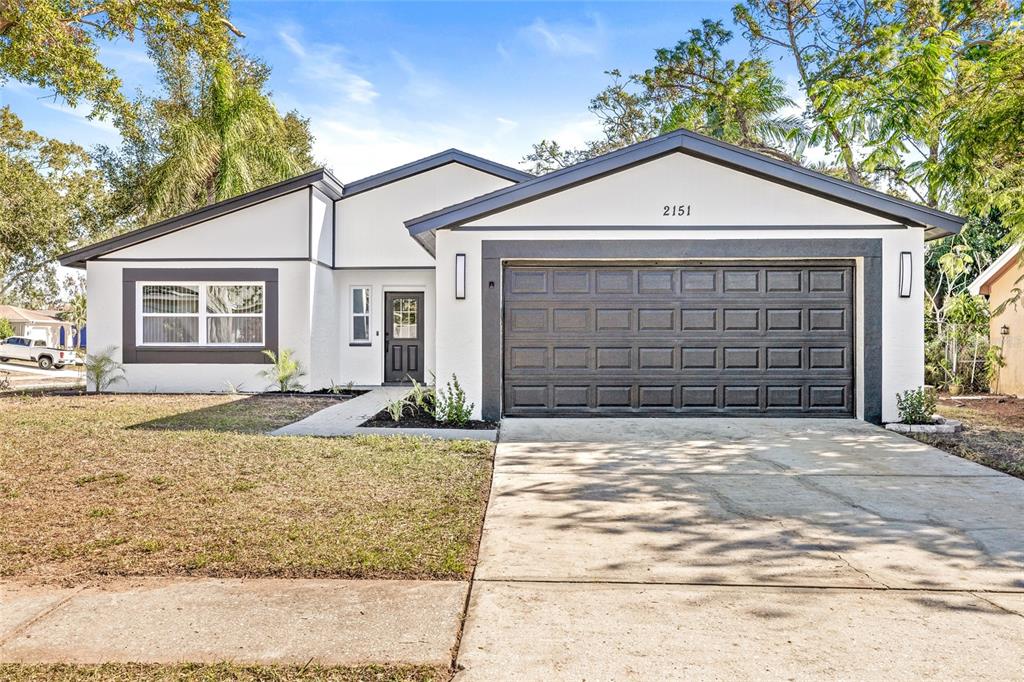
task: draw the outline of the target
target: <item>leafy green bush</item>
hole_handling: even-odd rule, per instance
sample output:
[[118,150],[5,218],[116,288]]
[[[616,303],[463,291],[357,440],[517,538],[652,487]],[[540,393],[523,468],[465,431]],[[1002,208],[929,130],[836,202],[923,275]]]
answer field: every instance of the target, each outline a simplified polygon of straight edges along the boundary
[[298,391],[303,389],[300,379],[307,374],[298,360],[293,357],[293,352],[289,349],[282,349],[279,354],[271,350],[264,350],[263,353],[274,363],[260,374],[271,382],[271,386],[276,385],[281,392]]
[[900,422],[907,424],[928,424],[932,423],[936,405],[936,397],[934,392],[923,387],[897,394],[897,405]]
[[110,387],[114,383],[126,381],[122,364],[113,359],[113,355],[117,349],[117,346],[111,345],[99,352],[87,355],[84,362],[87,385],[91,385],[96,393],[101,393]]
[[8,338],[15,335],[15,332],[11,323],[5,318],[0,319],[0,339]]
[[932,304],[926,314],[925,377],[926,383],[941,387],[958,387],[968,393],[989,391],[990,378],[999,370],[993,366],[994,358],[990,353],[989,336],[990,313],[987,301],[981,296],[972,296],[965,290],[958,294],[947,296],[938,312]]
[[436,398],[435,418],[438,422],[462,426],[470,421],[475,404],[466,402],[466,396],[456,376],[452,374],[452,380],[448,382],[445,389],[437,391]]

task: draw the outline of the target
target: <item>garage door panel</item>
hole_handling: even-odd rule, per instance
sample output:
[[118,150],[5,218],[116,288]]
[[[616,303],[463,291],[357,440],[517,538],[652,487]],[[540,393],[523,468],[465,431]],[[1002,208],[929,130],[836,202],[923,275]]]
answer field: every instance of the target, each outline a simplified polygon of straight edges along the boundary
[[557,375],[601,370],[606,373],[624,372],[638,374],[668,370],[693,375],[707,374],[768,376],[777,378],[790,375],[802,377],[811,369],[819,376],[847,375],[852,372],[850,347],[841,345],[787,345],[785,341],[747,338],[733,341],[724,341],[718,346],[680,346],[670,341],[662,345],[652,345],[645,339],[634,341],[628,346],[594,344],[578,346],[573,339],[541,346],[522,346],[512,342],[507,343],[504,359],[506,373],[511,379],[519,375],[542,373]]
[[504,286],[504,399],[506,414],[710,414],[849,415],[853,408],[853,279],[851,266],[748,264],[717,266],[553,267],[507,267]]

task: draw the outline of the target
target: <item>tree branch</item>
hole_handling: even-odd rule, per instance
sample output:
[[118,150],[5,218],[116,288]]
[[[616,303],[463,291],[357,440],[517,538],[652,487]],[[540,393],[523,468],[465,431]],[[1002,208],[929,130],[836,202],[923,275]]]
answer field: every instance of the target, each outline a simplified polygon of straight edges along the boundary
[[226,28],[238,37],[245,38],[245,34],[226,18],[221,17],[220,21]]

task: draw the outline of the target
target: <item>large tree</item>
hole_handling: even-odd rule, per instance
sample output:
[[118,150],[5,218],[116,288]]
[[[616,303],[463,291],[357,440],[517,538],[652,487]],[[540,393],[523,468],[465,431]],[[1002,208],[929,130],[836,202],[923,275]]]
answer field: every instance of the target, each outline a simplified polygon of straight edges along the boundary
[[143,222],[151,222],[264,186],[312,168],[310,122],[293,111],[281,117],[265,91],[270,69],[262,62],[233,49],[228,57],[209,62],[196,53],[161,44],[153,44],[149,52],[161,75],[161,94],[137,99],[138,123],[134,134],[127,135],[119,149],[99,147],[94,155],[113,191],[111,220],[127,227]]
[[77,145],[47,138],[25,128],[21,120],[6,106],[0,109],[0,212],[0,301],[30,306],[38,306],[54,303],[59,297],[55,259],[73,243],[94,239],[104,232],[104,208],[107,196],[101,174],[91,166],[87,152]]
[[660,129],[665,132],[682,127],[789,161],[795,161],[793,151],[801,149],[803,131],[799,118],[782,112],[795,104],[786,96],[784,83],[775,75],[769,62],[759,58],[750,58],[738,61],[724,57],[723,49],[733,37],[720,21],[704,20],[700,28],[690,29],[688,39],[679,41],[673,49],[657,49],[654,66],[643,74],[642,81],[652,97],[668,111]]
[[287,132],[284,121],[268,98],[255,87],[238,80],[230,64],[223,60],[214,64],[207,94],[196,110],[183,112],[170,120],[167,137],[163,142],[163,157],[153,170],[148,182],[148,211],[158,215],[182,212],[252,190],[269,181],[284,179],[306,170],[285,143]]
[[531,164],[533,172],[543,172],[570,165],[659,134],[683,127],[789,161],[796,161],[803,147],[803,130],[799,118],[784,111],[794,103],[785,95],[783,82],[775,76],[768,61],[758,58],[735,60],[723,56],[723,48],[733,37],[721,22],[706,20],[672,48],[659,49],[655,53],[655,64],[643,73],[625,77],[617,70],[609,71],[613,82],[591,101],[589,109],[600,121],[603,137],[591,141],[581,148],[563,148],[554,140],[541,140],[523,160]]
[[961,211],[996,212],[1010,233],[1011,241],[1024,241],[1024,34],[1018,29],[1001,35],[974,48],[978,54],[964,64],[955,106],[949,116],[944,132],[945,147],[938,177],[955,195],[954,203]]
[[228,33],[243,34],[227,20],[227,0],[0,0],[0,85],[7,77],[39,86],[75,106],[84,99],[92,103],[94,113],[102,115],[112,114],[121,127],[131,126],[131,107],[121,91],[121,82],[114,71],[100,61],[99,49],[102,44],[121,38],[133,40],[139,35],[185,49],[193,49],[210,56],[223,52],[228,43]]
[[1002,35],[1016,31],[1021,6],[1005,0],[956,0],[949,2],[919,0],[744,0],[733,12],[755,50],[781,52],[795,69],[806,105],[805,118],[811,132],[810,142],[833,155],[847,178],[860,184],[875,185],[934,207],[969,209],[958,203],[955,190],[943,180],[950,123],[962,111],[965,82],[977,63],[990,61],[989,46],[999,42]]
[[853,58],[871,39],[881,22],[878,4],[871,0],[746,0],[733,9],[734,20],[742,27],[755,52],[779,51],[788,56],[797,73],[800,86],[807,99],[805,116],[809,124],[810,143],[837,155],[846,178],[854,182],[862,182],[862,175],[855,148],[866,129],[867,121],[858,108],[847,99],[836,98],[828,86],[837,80],[853,78],[872,67]]

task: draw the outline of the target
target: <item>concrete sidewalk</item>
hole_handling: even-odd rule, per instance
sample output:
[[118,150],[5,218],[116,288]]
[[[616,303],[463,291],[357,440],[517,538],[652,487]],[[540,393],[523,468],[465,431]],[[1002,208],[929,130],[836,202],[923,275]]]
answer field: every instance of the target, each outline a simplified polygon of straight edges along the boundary
[[273,431],[270,435],[285,436],[319,436],[328,437],[353,435],[359,425],[382,410],[390,403],[407,395],[411,389],[407,386],[383,386],[374,388],[366,393],[319,411],[303,419]]
[[67,588],[0,582],[0,662],[41,663],[64,662],[87,664],[110,662],[168,663],[229,661],[258,664],[304,664],[310,661],[323,665],[400,664],[448,667],[457,638],[468,584],[464,582],[383,580],[185,579],[125,579],[98,587]]

